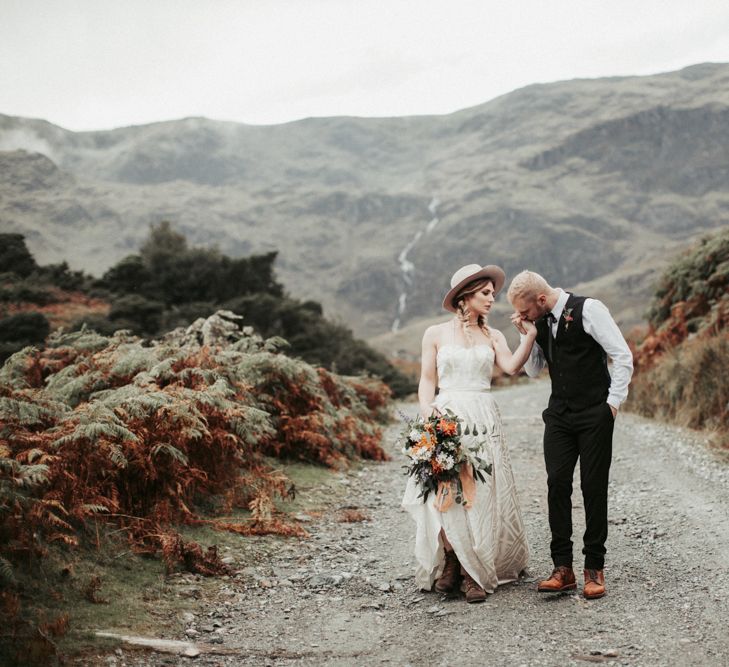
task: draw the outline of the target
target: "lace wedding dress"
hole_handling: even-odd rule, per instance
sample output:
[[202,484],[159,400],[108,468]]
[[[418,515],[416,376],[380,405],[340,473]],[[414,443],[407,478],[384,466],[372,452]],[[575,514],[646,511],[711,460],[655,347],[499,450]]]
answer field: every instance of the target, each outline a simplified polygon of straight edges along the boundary
[[454,344],[440,345],[437,356],[437,363],[439,392],[433,405],[442,412],[449,409],[464,421],[464,425],[476,424],[479,432],[474,442],[482,442],[483,457],[492,464],[492,475],[485,475],[486,483],[476,482],[476,497],[473,507],[467,510],[455,503],[444,513],[434,507],[435,494],[430,494],[425,504],[420,496],[420,486],[409,476],[402,504],[416,522],[416,583],[421,588],[430,590],[442,571],[444,563],[444,548],[439,534],[443,528],[463,568],[488,592],[493,592],[497,585],[516,580],[527,564],[529,552],[510,460],[504,437],[499,409],[490,392],[490,387],[495,355],[491,346],[486,344],[467,347]]

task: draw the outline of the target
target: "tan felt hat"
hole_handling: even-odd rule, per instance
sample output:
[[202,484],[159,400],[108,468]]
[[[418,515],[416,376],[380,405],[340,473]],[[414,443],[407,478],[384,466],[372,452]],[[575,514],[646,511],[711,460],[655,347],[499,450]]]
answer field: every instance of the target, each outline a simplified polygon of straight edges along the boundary
[[461,289],[470,283],[483,278],[488,278],[493,281],[494,287],[494,295],[498,294],[505,282],[505,274],[502,268],[495,265],[489,265],[482,267],[477,264],[469,264],[458,269],[453,275],[450,282],[451,288],[444,298],[443,303],[443,308],[451,312],[456,312],[456,307],[453,303],[453,299]]

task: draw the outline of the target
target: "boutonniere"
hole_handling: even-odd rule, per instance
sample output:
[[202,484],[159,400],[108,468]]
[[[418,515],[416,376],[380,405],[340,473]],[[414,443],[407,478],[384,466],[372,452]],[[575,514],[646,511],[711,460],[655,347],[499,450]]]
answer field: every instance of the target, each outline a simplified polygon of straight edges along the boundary
[[573,308],[564,308],[562,315],[565,321],[565,328],[564,326],[565,331],[568,330],[570,324],[574,319],[572,315]]

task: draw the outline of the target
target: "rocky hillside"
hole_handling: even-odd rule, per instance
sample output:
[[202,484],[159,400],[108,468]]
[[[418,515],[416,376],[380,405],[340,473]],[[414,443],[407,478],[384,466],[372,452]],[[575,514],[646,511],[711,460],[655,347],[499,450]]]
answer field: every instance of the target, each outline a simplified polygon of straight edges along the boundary
[[279,249],[278,275],[293,296],[319,299],[330,315],[355,328],[360,335],[377,335],[417,319],[436,316],[449,275],[460,265],[475,261],[501,263],[510,274],[527,266],[544,273],[553,283],[605,297],[624,326],[640,320],[667,253],[698,234],[729,223],[729,65],[705,64],[662,75],[570,81],[526,87],[482,105],[449,115],[383,119],[316,118],[275,126],[253,126],[193,118],[108,131],[73,133],[41,120],[0,116],[0,229],[23,233],[41,263],[67,260],[72,267],[99,273],[138,247],[152,223],[168,218],[195,244],[212,244],[231,256]]

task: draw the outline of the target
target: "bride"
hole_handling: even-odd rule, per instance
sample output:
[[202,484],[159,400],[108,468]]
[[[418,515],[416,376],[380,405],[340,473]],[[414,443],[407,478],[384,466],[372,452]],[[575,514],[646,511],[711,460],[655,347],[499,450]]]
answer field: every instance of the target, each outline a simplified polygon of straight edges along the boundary
[[438,509],[436,494],[431,494],[426,503],[419,496],[420,490],[413,477],[409,477],[402,504],[416,522],[416,582],[420,588],[430,590],[435,582],[435,591],[448,594],[464,589],[467,602],[480,602],[500,584],[516,580],[528,561],[528,547],[508,452],[504,439],[499,409],[490,393],[490,383],[494,364],[509,375],[519,371],[528,357],[536,336],[536,327],[530,322],[523,322],[526,333],[516,351],[512,354],[502,333],[486,324],[486,319],[497,294],[504,285],[505,275],[502,269],[493,265],[483,267],[473,264],[460,268],[451,279],[451,288],[444,299],[443,308],[456,314],[451,320],[428,328],[423,336],[421,370],[418,394],[421,415],[426,419],[435,411],[451,410],[468,425],[486,426],[482,456],[492,464],[492,475],[486,475],[486,483],[476,482],[476,498],[467,510],[461,504],[453,504],[443,511]]

